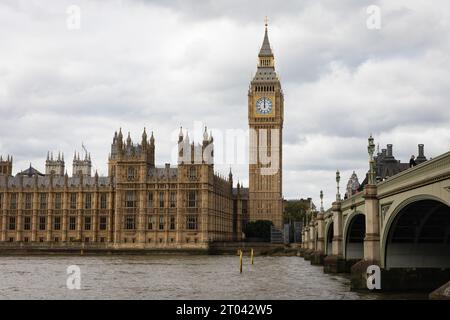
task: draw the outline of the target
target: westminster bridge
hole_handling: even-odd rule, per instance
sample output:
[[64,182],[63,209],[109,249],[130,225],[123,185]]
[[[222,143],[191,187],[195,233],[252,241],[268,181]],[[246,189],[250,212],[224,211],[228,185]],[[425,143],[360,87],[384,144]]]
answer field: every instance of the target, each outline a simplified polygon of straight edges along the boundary
[[372,137],[369,137],[369,164],[368,181],[363,190],[342,200],[339,191],[339,172],[336,173],[337,190],[336,200],[328,210],[322,209],[313,216],[302,231],[302,255],[313,264],[324,265],[324,271],[328,273],[350,272],[352,289],[367,289],[367,268],[374,265],[380,268],[381,290],[422,290],[436,288],[450,280],[450,151],[444,154],[401,172],[381,182],[376,181],[373,156],[374,146]]

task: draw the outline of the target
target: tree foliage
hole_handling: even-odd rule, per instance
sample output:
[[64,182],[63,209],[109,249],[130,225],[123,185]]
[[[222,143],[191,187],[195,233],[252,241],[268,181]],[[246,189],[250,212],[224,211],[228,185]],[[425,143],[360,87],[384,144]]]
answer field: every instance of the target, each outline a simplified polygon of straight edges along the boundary
[[285,200],[284,203],[284,221],[286,222],[297,221],[303,221],[304,217],[308,210],[310,205],[308,201],[302,200]]

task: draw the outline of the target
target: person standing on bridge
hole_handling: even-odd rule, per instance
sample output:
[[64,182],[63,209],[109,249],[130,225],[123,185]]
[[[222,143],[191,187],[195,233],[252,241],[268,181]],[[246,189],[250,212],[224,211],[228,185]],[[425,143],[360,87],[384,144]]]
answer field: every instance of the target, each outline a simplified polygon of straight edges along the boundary
[[413,155],[412,155],[410,160],[409,163],[410,168],[416,166],[415,156]]

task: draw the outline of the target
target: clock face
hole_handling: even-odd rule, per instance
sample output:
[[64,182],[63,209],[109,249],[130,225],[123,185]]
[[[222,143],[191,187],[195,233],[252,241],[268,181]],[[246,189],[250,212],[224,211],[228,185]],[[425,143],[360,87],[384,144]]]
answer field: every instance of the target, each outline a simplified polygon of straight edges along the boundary
[[256,103],[256,109],[258,114],[267,115],[265,114],[270,114],[272,111],[272,102],[269,98],[263,97],[259,99],[258,99]]

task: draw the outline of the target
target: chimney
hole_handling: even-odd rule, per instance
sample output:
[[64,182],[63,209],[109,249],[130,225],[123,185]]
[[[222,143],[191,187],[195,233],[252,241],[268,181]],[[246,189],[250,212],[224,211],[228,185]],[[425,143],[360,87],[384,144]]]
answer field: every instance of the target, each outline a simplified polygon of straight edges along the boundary
[[424,144],[418,144],[418,157],[424,157]]
[[387,157],[393,157],[393,146],[392,144],[388,144],[387,147]]
[[416,159],[416,163],[419,164],[423,162],[427,161],[427,159],[424,154],[424,144],[418,144],[418,155]]

